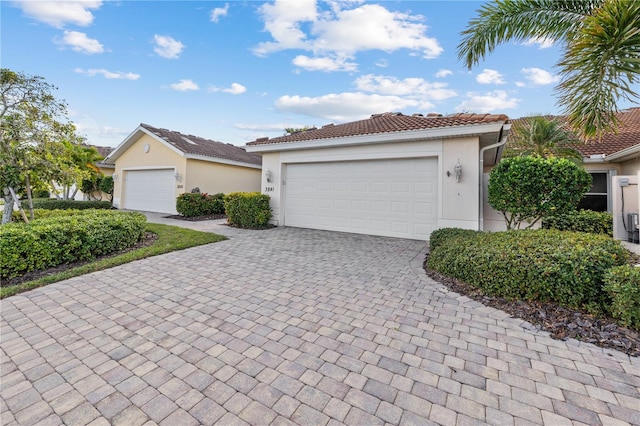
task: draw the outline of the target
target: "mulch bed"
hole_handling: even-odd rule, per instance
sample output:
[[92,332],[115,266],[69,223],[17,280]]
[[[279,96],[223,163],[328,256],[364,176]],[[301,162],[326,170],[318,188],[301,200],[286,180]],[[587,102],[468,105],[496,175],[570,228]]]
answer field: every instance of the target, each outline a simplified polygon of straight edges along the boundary
[[19,284],[26,282],[36,280],[48,276],[62,272],[99,260],[113,257],[135,250],[152,245],[156,241],[158,237],[156,234],[146,231],[141,240],[134,245],[118,252],[105,255],[89,260],[80,261],[59,265],[48,269],[29,272],[21,276],[11,278],[2,280],[1,287],[7,287]]
[[562,340],[573,338],[585,342],[592,343],[600,347],[614,349],[635,357],[640,356],[640,332],[618,325],[612,318],[599,318],[587,313],[562,307],[552,303],[547,303],[509,300],[499,297],[486,296],[480,289],[451,277],[443,275],[427,268],[425,259],[424,268],[428,276],[457,293],[468,297],[483,304],[503,311],[515,318],[523,319],[542,330],[549,332],[552,338]]
[[228,217],[224,214],[217,214],[215,215],[204,215],[200,216],[188,217],[180,215],[175,215],[163,216],[166,218],[188,221],[196,222],[197,221],[211,220],[224,219]]

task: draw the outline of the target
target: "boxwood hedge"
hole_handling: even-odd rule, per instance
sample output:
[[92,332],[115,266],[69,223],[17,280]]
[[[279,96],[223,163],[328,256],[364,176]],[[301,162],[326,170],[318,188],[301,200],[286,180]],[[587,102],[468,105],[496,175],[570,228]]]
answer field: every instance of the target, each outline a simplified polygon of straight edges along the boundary
[[[36,198],[32,200],[33,202],[33,208],[36,209],[62,210],[69,209],[112,209],[113,207],[109,201],[91,201],[69,200],[61,200],[53,198]],[[28,206],[27,200],[23,200],[24,209]]]
[[628,252],[619,242],[606,236],[576,232],[538,229],[489,233],[475,232],[462,235],[459,231],[456,237],[437,240],[436,247],[431,250],[427,267],[479,287],[487,294],[514,299],[552,301],[564,306],[575,308],[585,307],[599,312],[607,305],[606,296],[602,288],[604,275],[610,268],[624,264],[627,260]]
[[604,289],[611,298],[612,302],[610,308],[610,312],[613,317],[619,320],[623,325],[640,329],[640,268],[629,265],[623,265],[611,269],[605,274],[604,281],[605,284]]
[[206,215],[225,214],[224,196],[226,196],[222,193],[211,195],[205,193],[195,192],[191,193],[183,193],[178,196],[176,202],[176,209],[179,214],[186,217],[192,217]]
[[74,261],[91,259],[97,256],[116,252],[134,245],[143,236],[146,220],[145,215],[135,212],[125,212],[105,210],[87,210],[80,212],[75,210],[69,214],[65,211],[32,221],[28,224],[20,223],[10,223],[0,227],[0,278],[8,278]]
[[269,203],[270,197],[258,192],[236,192],[228,194],[225,198],[225,210],[228,218],[228,222],[232,225],[244,228],[266,228],[271,218],[271,211]]
[[607,235],[613,237],[613,217],[611,213],[605,212],[599,212],[588,210],[579,210],[559,215],[550,216],[543,218],[542,227],[546,229],[554,229],[570,231],[594,233]]

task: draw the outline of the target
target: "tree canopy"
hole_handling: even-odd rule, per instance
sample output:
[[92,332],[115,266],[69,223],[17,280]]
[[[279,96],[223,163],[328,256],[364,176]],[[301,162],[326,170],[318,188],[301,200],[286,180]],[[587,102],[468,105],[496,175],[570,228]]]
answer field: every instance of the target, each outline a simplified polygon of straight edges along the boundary
[[580,137],[587,139],[617,129],[618,123],[616,116],[618,102],[622,99],[637,100],[639,95],[632,88],[640,79],[640,2],[628,0],[496,0],[484,5],[462,33],[462,40],[458,46],[458,56],[470,69],[500,44],[510,41],[524,41],[530,39],[543,39],[556,41],[562,45],[563,55],[557,65],[561,78],[556,91],[569,123]]

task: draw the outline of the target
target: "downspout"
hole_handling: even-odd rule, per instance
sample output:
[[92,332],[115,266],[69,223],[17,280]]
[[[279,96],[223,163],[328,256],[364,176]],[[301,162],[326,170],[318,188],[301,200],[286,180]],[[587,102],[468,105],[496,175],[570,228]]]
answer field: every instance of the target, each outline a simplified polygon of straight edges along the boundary
[[[478,230],[482,231],[484,226],[484,181],[483,171],[484,167],[484,152],[490,149],[497,148],[504,146],[507,142],[507,138],[504,134],[505,125],[503,125],[498,133],[497,142],[493,144],[487,146],[480,149],[479,168],[479,217]],[[508,125],[508,129],[511,127]]]

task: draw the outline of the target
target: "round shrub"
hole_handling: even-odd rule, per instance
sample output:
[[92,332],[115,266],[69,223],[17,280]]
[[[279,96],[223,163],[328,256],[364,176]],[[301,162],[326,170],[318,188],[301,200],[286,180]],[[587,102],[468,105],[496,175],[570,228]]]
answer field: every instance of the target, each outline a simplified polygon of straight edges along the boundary
[[186,217],[193,217],[206,215],[223,214],[225,213],[224,194],[220,193],[214,195],[210,195],[206,193],[194,192],[180,194],[176,201],[176,209],[179,214]]
[[605,212],[597,212],[589,210],[578,210],[573,212],[545,217],[542,222],[543,229],[553,229],[569,231],[583,232],[613,236],[613,217],[611,213]]
[[640,268],[634,267],[630,265],[623,265],[611,269],[607,271],[604,277],[604,289],[610,297],[612,301],[610,307],[610,314],[622,324],[629,327],[640,329]]
[[256,229],[268,227],[269,221],[271,218],[271,209],[269,204],[270,196],[256,192],[237,192],[228,194],[225,198],[225,208],[228,219],[228,223],[234,226],[245,228],[252,228]]
[[429,243],[429,247],[431,251],[440,246],[444,241],[448,241],[454,238],[460,237],[465,238],[471,238],[477,234],[481,231],[477,231],[459,228],[441,228],[434,231],[430,234]]
[[442,241],[440,245],[431,251],[428,262],[429,268],[479,287],[487,294],[512,299],[551,301],[572,308],[586,307],[595,311],[601,311],[607,304],[607,298],[602,288],[604,274],[612,267],[625,264],[629,252],[617,241],[602,235],[552,230],[521,230],[490,233],[478,233],[470,237],[459,237]]
[[48,217],[32,221],[28,224],[20,223],[7,224],[0,227],[0,278],[8,278],[21,275],[27,272],[44,269],[66,263],[93,258],[97,256],[116,252],[132,246],[141,238],[144,232],[146,217],[142,214],[135,212],[124,212],[109,210],[82,210],[67,214],[68,211],[61,211]]

